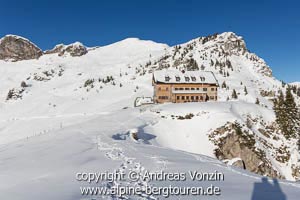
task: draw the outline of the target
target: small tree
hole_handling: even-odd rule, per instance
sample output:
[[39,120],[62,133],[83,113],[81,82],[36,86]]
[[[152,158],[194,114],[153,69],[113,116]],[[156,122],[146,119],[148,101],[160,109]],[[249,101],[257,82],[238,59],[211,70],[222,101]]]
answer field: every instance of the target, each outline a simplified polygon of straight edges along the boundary
[[14,94],[14,90],[12,89],[10,90],[9,91],[7,95],[6,100],[8,100],[12,99],[12,98]]
[[299,138],[300,126],[300,113],[295,102],[292,92],[290,87],[288,87],[286,91],[286,93],[285,98],[282,91],[279,92],[279,95],[277,99],[275,99],[274,105],[274,109],[276,117],[276,121],[278,124],[282,132],[287,139],[295,138]]
[[233,99],[237,99],[238,97],[238,96],[235,89],[233,89],[232,96]]
[[286,126],[285,123],[285,117],[286,119],[285,114],[286,116],[284,105],[284,96],[282,91],[280,89],[279,94],[279,96],[275,99],[274,103],[274,107],[273,107],[276,117],[276,121],[282,131],[284,132]]
[[22,81],[21,83],[21,87],[24,87],[22,88],[28,87],[28,86],[25,81]]
[[292,85],[291,88],[294,94],[296,94],[297,90],[297,86],[296,85]]
[[296,103],[293,96],[291,87],[288,87],[286,91],[286,95],[284,105],[286,111],[286,115],[287,125],[286,134],[288,138],[294,138],[299,134],[300,128],[300,114]]
[[228,60],[226,60],[226,64],[228,68],[232,68],[232,65],[230,61]]
[[227,86],[225,80],[222,84],[222,88],[226,88]]
[[260,103],[260,102],[259,98],[256,98],[256,100],[255,104],[259,105]]
[[199,70],[198,64],[197,64],[196,60],[195,60],[192,58],[191,58],[188,63],[187,69],[188,71],[192,71]]
[[205,67],[202,63],[201,68],[202,71],[205,70]]
[[88,87],[89,85],[93,85],[94,81],[94,79],[87,79],[84,84],[84,87]]
[[248,93],[246,86],[244,86],[244,92],[246,96]]

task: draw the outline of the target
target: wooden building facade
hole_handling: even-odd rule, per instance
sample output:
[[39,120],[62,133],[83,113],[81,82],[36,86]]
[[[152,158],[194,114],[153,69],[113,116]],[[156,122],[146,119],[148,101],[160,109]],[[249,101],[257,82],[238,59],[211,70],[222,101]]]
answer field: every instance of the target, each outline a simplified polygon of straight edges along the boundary
[[218,101],[217,93],[218,95],[218,83],[213,73],[205,71],[192,71],[182,72],[175,70],[166,70],[164,71],[154,71],[153,76],[152,82],[154,89],[154,94],[153,99],[155,103],[162,103],[169,102],[178,103],[193,102]]

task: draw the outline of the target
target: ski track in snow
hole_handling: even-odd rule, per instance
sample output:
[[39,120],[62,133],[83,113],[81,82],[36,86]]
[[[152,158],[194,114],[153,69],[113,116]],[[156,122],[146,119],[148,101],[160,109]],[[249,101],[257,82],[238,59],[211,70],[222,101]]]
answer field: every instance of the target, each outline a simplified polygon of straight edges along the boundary
[[[97,142],[96,140],[97,148],[98,150],[104,153],[107,158],[116,161],[121,161],[121,163],[119,167],[112,171],[120,172],[124,172],[126,175],[130,171],[134,171],[142,176],[142,175],[147,169],[140,163],[142,162],[137,161],[136,158],[130,157],[128,157],[122,148],[117,146],[116,144],[109,144],[103,141],[102,142],[101,136],[97,136]],[[119,185],[134,186],[145,186],[143,187],[150,186],[151,188],[150,182],[146,180],[142,180],[142,178],[141,178],[137,181],[127,180],[119,182],[116,181],[107,183],[107,187],[112,187],[119,184]],[[148,157],[153,160],[156,165],[156,171],[159,171],[167,169],[167,161],[163,158],[160,156],[153,156],[155,155]],[[144,193],[140,196],[136,198],[138,199],[151,200],[156,200],[157,198],[151,195],[146,195],[148,194]],[[126,195],[119,199],[136,199],[134,198],[127,195]],[[117,197],[113,196],[111,197],[115,198]]]

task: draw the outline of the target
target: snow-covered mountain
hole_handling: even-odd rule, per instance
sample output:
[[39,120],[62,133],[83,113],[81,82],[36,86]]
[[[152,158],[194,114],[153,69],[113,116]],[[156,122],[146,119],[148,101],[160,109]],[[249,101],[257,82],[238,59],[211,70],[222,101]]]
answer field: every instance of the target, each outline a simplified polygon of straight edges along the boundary
[[[131,38],[103,47],[88,48],[80,43],[56,46],[53,50],[46,51],[37,59],[14,62],[0,61],[0,157],[1,166],[0,199],[91,199],[90,196],[81,196],[79,187],[84,185],[95,186],[100,184],[88,184],[76,181],[75,176],[77,172],[100,172],[117,170],[126,172],[135,171],[142,173],[148,170],[153,172],[162,170],[172,172],[195,170],[206,172],[218,171],[224,174],[225,180],[214,183],[222,189],[222,196],[203,196],[204,199],[250,199],[253,191],[253,184],[261,182],[260,174],[294,181],[300,178],[300,166],[296,140],[288,140],[281,135],[276,125],[272,99],[277,95],[279,90],[285,90],[286,86],[272,76],[272,70],[260,57],[248,51],[242,37],[230,32],[205,37],[201,37],[173,47],[163,44]],[[149,105],[134,108],[134,102],[137,97],[149,97],[153,96],[152,79],[152,71],[173,68],[190,70],[194,69],[213,71],[220,85],[217,102]],[[299,183],[282,180],[279,184],[288,199],[297,199],[300,188]],[[136,182],[124,180],[112,184],[155,186],[167,186],[173,182],[166,181],[148,181],[140,180]],[[189,180],[175,182],[179,186],[199,186],[199,182]],[[143,196],[130,197],[134,199],[150,199],[158,196]],[[271,193],[266,190],[261,196],[279,195],[276,191]],[[112,186],[110,182],[101,182],[101,186],[108,188]],[[233,99],[231,94],[235,89],[239,99]],[[246,166],[246,171],[234,166],[240,166],[239,161]],[[202,182],[201,186],[209,186],[211,182]],[[193,199],[192,195],[183,197]],[[110,194],[107,199],[114,199]],[[186,115],[193,116],[186,119]]]
[[293,82],[291,83],[290,84],[290,85],[294,85],[299,87],[300,86],[300,82]]

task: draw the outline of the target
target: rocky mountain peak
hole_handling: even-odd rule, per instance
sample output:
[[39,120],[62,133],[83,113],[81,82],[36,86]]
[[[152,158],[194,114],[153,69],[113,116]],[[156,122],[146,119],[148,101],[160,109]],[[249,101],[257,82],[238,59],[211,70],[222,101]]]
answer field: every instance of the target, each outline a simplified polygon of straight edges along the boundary
[[63,49],[63,53],[66,52],[68,52],[71,56],[75,57],[76,56],[80,56],[84,55],[88,52],[86,47],[81,43],[80,42],[77,42],[73,43],[67,46]]
[[225,56],[232,55],[238,55],[243,54],[248,51],[245,42],[241,36],[239,36],[232,32],[225,32],[220,34],[215,34],[204,37],[200,37],[199,40],[201,44],[208,48],[212,47],[213,48],[219,49]]
[[76,42],[68,45],[60,44],[56,45],[53,49],[45,51],[45,54],[49,54],[58,53],[59,56],[62,56],[66,54],[67,53],[72,56],[75,57],[85,55],[88,51],[86,47],[81,43],[80,42]]
[[217,33],[203,37],[196,38],[186,43],[172,47],[170,51],[161,60],[166,63],[159,62],[161,68],[172,66],[174,67],[185,68],[189,66],[194,65],[191,70],[199,69],[214,70],[218,73],[220,72],[223,76],[224,72],[229,69],[238,72],[240,69],[236,66],[232,66],[234,60],[238,60],[244,62],[248,62],[248,65],[244,65],[245,68],[252,68],[257,72],[266,76],[272,77],[272,71],[265,61],[259,57],[255,54],[248,51],[246,44],[242,37],[232,32],[225,32],[217,35]]
[[16,61],[23,60],[36,59],[40,57],[43,53],[41,49],[27,39],[19,36],[13,35],[7,35],[0,39],[0,59],[3,60],[7,60]]
[[229,53],[235,50],[238,52],[246,53],[245,52],[249,50],[247,50],[245,42],[241,36],[238,36],[234,33],[230,32],[226,32],[224,33],[219,35],[219,39],[222,41],[224,41],[224,51]]

